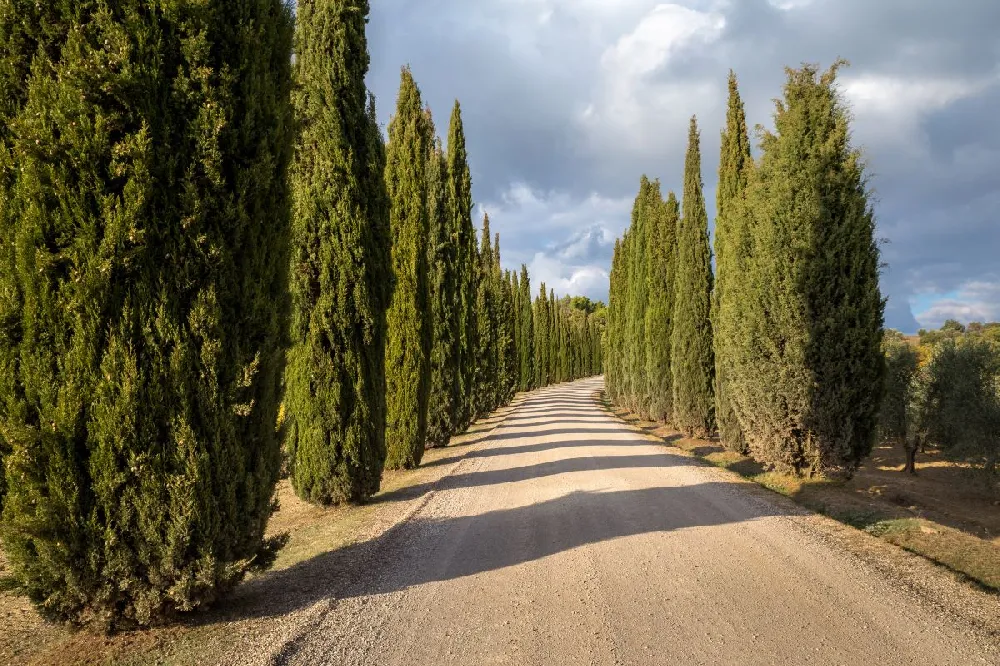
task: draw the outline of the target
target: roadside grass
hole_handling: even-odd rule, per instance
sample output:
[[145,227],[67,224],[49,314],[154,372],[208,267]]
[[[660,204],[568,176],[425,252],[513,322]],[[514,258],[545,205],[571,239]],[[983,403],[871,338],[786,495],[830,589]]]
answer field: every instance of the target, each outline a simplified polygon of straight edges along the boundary
[[903,455],[891,447],[878,447],[850,481],[844,482],[819,478],[807,479],[767,470],[753,459],[725,449],[718,441],[685,438],[663,424],[646,421],[627,410],[611,405],[603,393],[599,399],[606,409],[629,424],[711,464],[734,472],[811,510],[858,529],[936,563],[983,590],[1000,594],[1000,497],[987,479],[967,465],[946,460],[936,451],[919,456],[916,477],[903,473]]
[[[106,636],[76,630],[44,621],[20,591],[0,550],[0,663],[33,666],[77,665],[94,666],[127,666],[208,664],[217,663],[227,655],[244,648],[243,636],[252,631],[254,623],[264,621],[241,619],[234,609],[240,602],[238,593],[207,611],[186,616],[169,626]],[[324,508],[304,502],[296,496],[288,479],[280,480],[277,490],[278,508],[269,521],[268,535],[287,533],[289,538],[271,570],[250,577],[265,577],[320,555],[348,546],[365,538],[366,534],[397,518],[401,504],[419,498],[445,471],[444,466],[460,460],[466,448],[483,442],[524,397],[518,396],[512,404],[473,424],[467,432],[452,438],[448,446],[426,451],[421,466],[413,470],[385,472],[379,493],[366,504]]]

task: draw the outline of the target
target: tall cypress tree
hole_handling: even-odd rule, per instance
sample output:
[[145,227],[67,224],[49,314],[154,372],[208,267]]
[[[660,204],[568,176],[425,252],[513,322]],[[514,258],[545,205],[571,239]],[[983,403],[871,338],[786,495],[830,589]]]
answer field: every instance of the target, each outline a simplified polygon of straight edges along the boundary
[[527,266],[522,264],[521,268],[519,286],[520,291],[519,300],[520,309],[519,316],[519,324],[522,345],[519,351],[520,359],[520,383],[519,387],[521,391],[527,391],[535,387],[535,340],[534,321],[531,298],[530,279]]
[[746,441],[729,394],[728,378],[733,352],[732,339],[738,334],[732,325],[733,310],[732,295],[728,285],[745,279],[743,266],[748,250],[743,230],[735,228],[745,218],[736,211],[745,195],[748,168],[753,168],[744,108],[739,93],[735,74],[731,71],[729,75],[729,96],[726,127],[722,134],[718,184],[715,241],[717,276],[713,293],[713,342],[715,349],[715,386],[716,416],[720,438],[724,446],[740,453],[747,453]]
[[395,288],[387,315],[386,390],[387,416],[386,444],[387,450],[386,467],[392,469],[412,468],[419,465],[426,442],[428,405],[431,373],[430,361],[433,327],[427,259],[429,229],[426,173],[431,142],[431,130],[424,115],[420,93],[409,69],[403,68],[396,112],[390,123],[385,178],[391,205],[390,219],[392,265],[396,277]]
[[476,311],[478,264],[475,233],[472,221],[472,184],[460,104],[456,100],[450,120],[448,146],[449,188],[449,203],[451,207],[452,230],[457,246],[456,263],[459,291],[457,319],[458,340],[457,345],[460,380],[456,397],[453,423],[457,430],[464,430],[472,419],[477,328]]
[[629,333],[628,312],[629,291],[632,278],[632,270],[633,264],[631,256],[635,235],[634,230],[630,227],[623,237],[621,264],[622,276],[621,307],[619,311],[619,335],[620,395],[621,404],[627,406],[631,405],[634,395],[628,360]]
[[621,312],[624,297],[623,252],[623,239],[616,239],[612,260],[610,275],[608,312],[608,323],[605,335],[605,377],[606,389],[609,399],[617,403],[621,402],[622,396],[622,383],[620,359],[620,325],[623,319]]
[[687,435],[708,436],[714,429],[714,364],[710,316],[712,283],[711,254],[701,173],[700,140],[696,119],[691,119],[685,169],[683,203],[677,234],[677,263],[671,357],[673,380],[673,425]]
[[776,106],[775,132],[763,134],[761,163],[749,175],[745,205],[737,207],[747,218],[739,224],[751,244],[743,279],[728,284],[735,307],[731,320],[738,326],[730,390],[751,454],[763,463],[804,474],[850,475],[872,447],[885,367],[880,348],[884,305],[879,288],[879,254],[874,235],[874,221],[861,158],[849,141],[849,115],[834,86],[839,63],[821,75],[813,65],[789,71],[782,101]]
[[548,320],[548,338],[549,348],[547,357],[548,361],[547,376],[548,374],[550,384],[555,384],[560,382],[559,371],[559,322],[557,316],[558,312],[557,310],[558,304],[552,288],[550,288],[547,302],[548,310],[547,314]]
[[428,211],[430,234],[428,257],[431,280],[431,301],[434,333],[431,360],[431,392],[429,400],[428,433],[428,447],[445,446],[457,428],[453,420],[456,410],[455,403],[460,394],[460,373],[458,339],[458,316],[460,308],[459,274],[457,265],[458,249],[454,240],[448,182],[448,166],[447,159],[438,140],[430,155],[427,174],[428,184]]
[[[647,275],[648,291],[648,305],[646,313],[646,333],[648,341],[646,348],[646,373],[649,416],[654,420],[666,422],[671,419],[673,399],[671,356],[671,343],[673,327],[677,249],[676,244],[676,235],[679,216],[679,205],[674,193],[670,192],[666,202],[659,201],[655,213],[651,216],[647,239],[648,271]],[[657,199],[659,199],[659,190],[657,185]]]
[[473,390],[473,419],[488,414],[492,411],[495,402],[495,383],[497,374],[496,355],[497,344],[495,307],[492,274],[493,253],[491,244],[489,215],[485,215],[483,222],[481,244],[478,253],[479,260],[477,285],[476,314],[477,330]]
[[550,382],[548,373],[549,363],[549,310],[547,300],[546,286],[544,282],[540,284],[539,294],[535,301],[533,317],[535,328],[535,385],[539,388],[548,386]]
[[521,382],[520,371],[522,351],[524,347],[520,322],[521,306],[521,293],[519,275],[517,271],[507,270],[505,274],[509,282],[508,287],[510,296],[512,300],[511,306],[514,317],[514,324],[513,329],[515,353],[515,391],[521,390]]
[[626,325],[626,344],[624,348],[628,393],[628,405],[632,410],[642,413],[646,411],[646,351],[645,316],[647,296],[646,255],[646,232],[651,184],[648,178],[643,174],[640,184],[640,188],[634,203],[630,231],[635,241],[629,257],[629,279],[627,287],[625,315]]
[[497,235],[494,245],[496,257],[497,275],[500,276],[498,304],[498,326],[500,381],[497,407],[509,403],[517,389],[519,370],[519,359],[515,342],[515,331],[518,327],[514,302],[515,289],[510,280],[510,273],[500,274],[499,236]]
[[388,208],[383,182],[384,156],[381,134],[365,86],[368,59],[365,32],[366,3],[299,2],[298,4],[295,108],[302,128],[293,169],[294,218],[291,292],[293,297],[290,349],[286,374],[287,447],[295,490],[304,499],[324,503],[362,500],[378,491],[385,454],[385,314],[390,293]]
[[183,3],[131,0],[42,3],[19,0],[0,10],[0,369],[0,436],[10,451],[2,531],[5,553],[22,588],[46,617],[114,628],[155,624],[175,613],[206,605],[237,583],[250,568],[268,565],[278,543],[264,539],[280,462],[276,425],[287,331],[290,206],[287,171],[292,156],[291,53],[293,33],[290,12],[280,1]]

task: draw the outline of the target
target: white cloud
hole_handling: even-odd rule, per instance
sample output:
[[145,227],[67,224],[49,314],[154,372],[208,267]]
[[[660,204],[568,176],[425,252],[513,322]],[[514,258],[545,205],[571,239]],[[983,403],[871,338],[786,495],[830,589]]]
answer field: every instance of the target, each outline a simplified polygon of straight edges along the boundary
[[939,328],[947,319],[954,319],[966,324],[973,321],[984,322],[993,322],[1000,321],[1000,280],[977,280],[968,282],[955,292],[931,303],[924,311],[916,313],[916,318],[922,327],[930,329]]
[[998,81],[997,77],[981,78],[919,78],[870,73],[853,77],[845,76],[841,88],[856,118],[856,134],[862,143],[873,145],[888,143],[912,153],[926,155],[927,145],[919,123],[929,114],[946,108],[958,101],[980,95]]
[[789,11],[804,8],[810,6],[814,0],[768,0],[768,2],[771,6],[784,11]]
[[601,57],[598,82],[589,102],[578,111],[576,120],[592,149],[598,152],[627,149],[639,153],[661,153],[684,137],[684,126],[691,114],[719,106],[725,87],[717,80],[691,79],[666,75],[674,61],[689,55],[704,56],[705,48],[719,39],[726,25],[725,16],[713,11],[701,11],[676,4],[659,4],[643,16],[633,28],[605,49]]
[[548,289],[554,290],[557,296],[572,295],[584,295],[593,299],[606,301],[609,275],[602,267],[594,265],[576,266],[566,264],[555,258],[541,252],[536,254],[528,266],[532,282],[532,289],[537,293],[540,284],[544,283]]
[[541,281],[561,295],[584,295],[606,301],[608,284],[608,267],[615,240],[629,224],[633,197],[610,198],[594,193],[581,197],[574,197],[564,192],[540,192],[523,183],[513,183],[497,201],[481,204],[478,214],[489,213],[492,228],[501,234],[501,253],[504,266],[513,269],[523,263],[528,266],[533,290],[537,290]]
[[959,78],[943,79],[928,79],[908,78],[875,74],[867,74],[851,78],[846,78],[843,87],[856,112],[889,115],[895,117],[916,115],[943,108],[960,99],[979,94],[993,83],[995,79],[979,80],[964,80]]

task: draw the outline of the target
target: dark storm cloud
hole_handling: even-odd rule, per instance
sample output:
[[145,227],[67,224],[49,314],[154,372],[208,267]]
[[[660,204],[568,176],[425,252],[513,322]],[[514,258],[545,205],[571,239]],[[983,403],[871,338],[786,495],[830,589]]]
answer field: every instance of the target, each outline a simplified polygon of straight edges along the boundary
[[994,119],[1000,104],[1000,3],[994,0],[938,1],[784,0],[690,1],[673,4],[642,0],[381,0],[374,3],[370,34],[373,65],[370,82],[380,101],[380,116],[387,122],[395,96],[400,65],[410,63],[443,133],[454,97],[462,100],[477,197],[501,234],[506,264],[529,263],[539,278],[604,299],[613,238],[628,224],[632,198],[642,172],[663,179],[663,190],[679,190],[688,117],[697,113],[701,124],[704,176],[709,207],[713,207],[719,131],[724,119],[725,77],[730,66],[738,72],[750,123],[772,124],[773,98],[780,95],[785,66],[811,61],[826,66],[842,55],[853,63],[840,76],[842,91],[855,112],[854,141],[863,147],[870,170],[885,261],[884,290],[890,297],[887,323],[910,331],[916,328],[910,301],[925,324],[953,314],[1000,318],[1000,308],[993,302],[999,283],[1000,135]]

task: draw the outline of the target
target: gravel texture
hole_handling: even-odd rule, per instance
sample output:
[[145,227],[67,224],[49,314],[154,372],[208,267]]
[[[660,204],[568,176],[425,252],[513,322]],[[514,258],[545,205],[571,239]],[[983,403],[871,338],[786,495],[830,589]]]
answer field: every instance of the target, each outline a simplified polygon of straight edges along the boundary
[[531,665],[574,664],[864,664],[949,665],[1000,664],[997,646],[1000,599],[961,582],[929,563],[857,531],[812,514],[728,472],[708,466],[626,426],[594,400],[602,380],[592,379],[532,392],[487,439],[441,461],[438,475],[382,512],[356,543],[244,585],[239,595],[249,615],[235,629],[243,646],[224,663],[241,664]]

